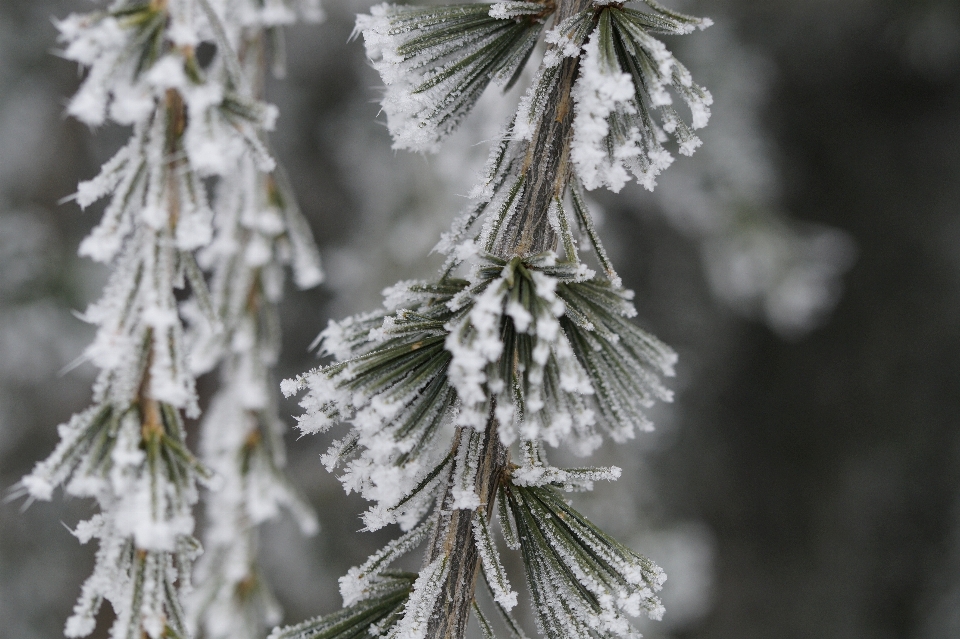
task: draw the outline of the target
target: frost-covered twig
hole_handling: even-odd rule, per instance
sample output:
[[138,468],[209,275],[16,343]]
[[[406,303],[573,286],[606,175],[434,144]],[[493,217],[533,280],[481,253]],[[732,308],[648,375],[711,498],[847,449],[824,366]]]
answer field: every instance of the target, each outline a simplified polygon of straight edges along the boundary
[[[204,553],[196,569],[197,590],[190,599],[189,616],[199,636],[211,639],[259,639],[282,615],[258,566],[258,524],[278,516],[281,506],[292,512],[306,535],[318,530],[315,515],[284,476],[285,454],[282,436],[285,426],[277,414],[276,383],[271,372],[279,354],[280,338],[277,307],[283,292],[286,266],[292,267],[295,283],[302,288],[316,286],[322,279],[318,253],[281,167],[264,173],[248,155],[218,182],[214,196],[215,230],[214,241],[199,254],[200,265],[212,274],[210,303],[223,330],[210,330],[210,325],[197,318],[193,321],[191,365],[197,375],[220,364],[220,386],[201,425],[201,459],[216,472],[222,484],[207,494],[205,505]],[[223,71],[228,81],[241,73],[240,83],[259,95],[266,77],[268,39],[273,41],[273,56],[282,56],[275,33],[295,19],[295,8],[308,20],[320,17],[315,2],[220,2],[216,36],[235,63]]]
[[[259,173],[248,163],[243,163],[237,175],[220,183],[217,205],[218,222],[224,222],[213,245],[201,255],[201,262],[213,271],[212,302],[224,324],[223,332],[208,333],[199,322],[193,364],[199,374],[221,359],[220,384],[201,426],[201,457],[223,480],[222,485],[208,494],[206,505],[205,553],[197,567],[198,588],[192,610],[206,637],[261,637],[265,629],[279,621],[279,611],[257,567],[257,525],[277,516],[281,506],[291,511],[305,534],[313,534],[318,528],[314,514],[282,474],[285,458],[282,436],[285,427],[277,414],[275,384],[271,371],[279,353],[279,321],[276,307],[283,288],[283,263],[291,257],[290,230],[282,219],[283,198],[279,197],[273,177]],[[313,258],[295,274],[299,284],[315,284],[320,273]]]
[[[290,236],[294,233],[284,219],[299,212],[282,210],[293,205],[288,192],[281,196],[276,179],[260,172],[247,160],[236,174],[220,181],[215,205],[218,227],[215,242],[200,255],[201,263],[213,272],[211,301],[224,329],[213,333],[199,319],[195,325],[192,366],[197,374],[222,361],[219,386],[201,425],[200,457],[223,480],[220,486],[208,493],[205,502],[204,554],[197,566],[197,591],[192,598],[191,615],[205,637],[262,637],[266,629],[279,621],[280,612],[257,566],[257,525],[278,515],[281,506],[292,512],[306,535],[317,531],[315,515],[284,476],[285,455],[282,434],[286,427],[277,415],[276,386],[271,370],[279,353],[279,321],[276,307],[283,289],[283,264],[293,259]],[[315,284],[320,275],[313,251],[294,273],[298,284]]]
[[[100,223],[80,246],[81,253],[114,268],[102,299],[82,315],[99,329],[85,356],[101,370],[94,389],[94,405],[60,428],[61,444],[21,482],[32,498],[48,499],[59,484],[73,495],[95,497],[102,512],[77,527],[75,534],[84,542],[96,537],[100,544],[96,565],[67,624],[67,637],[90,635],[102,600],[109,600],[116,616],[110,635],[115,639],[184,637],[190,634],[183,603],[191,588],[191,566],[199,551],[191,508],[198,498],[196,480],[210,480],[214,473],[187,449],[183,417],[199,417],[193,370],[176,290],[188,285],[201,320],[210,332],[223,332],[223,322],[214,307],[196,259],[197,251],[211,244],[215,228],[224,225],[208,204],[205,178],[229,175],[240,164],[256,174],[276,170],[263,134],[273,126],[276,109],[259,101],[230,71],[226,59],[235,52],[217,39],[224,28],[206,4],[193,0],[115,1],[103,10],[68,17],[58,23],[66,57],[88,68],[86,75],[67,112],[93,127],[110,121],[132,127],[132,138],[102,169],[98,177],[80,184],[75,199],[84,208],[101,198],[110,199]],[[201,42],[217,42],[217,54],[204,69],[195,52]],[[265,8],[248,7],[244,20],[280,4],[268,2]]]
[[[508,614],[516,599],[503,571],[489,527],[497,500],[507,546],[521,553],[540,628],[549,637],[634,637],[628,618],[644,612],[657,619],[663,610],[655,594],[665,577],[656,566],[610,539],[568,505],[557,490],[588,490],[593,481],[619,477],[616,469],[558,469],[546,462],[545,446],[567,445],[580,455],[592,452],[605,434],[619,442],[651,427],[642,412],[656,400],[672,399],[659,376],[673,374],[674,352],[630,321],[636,312],[601,244],[581,189],[605,185],[619,190],[631,172],[647,188],[669,163],[668,133],[687,155],[699,145],[691,130],[706,124],[711,98],[654,35],[688,33],[710,22],[669,11],[651,0],[643,10],[616,3],[565,0],[424,7],[381,6],[357,20],[370,56],[388,86],[383,105],[397,147],[431,150],[466,116],[480,92],[492,81],[511,83],[545,30],[546,53],[510,127],[494,148],[470,206],[437,247],[448,259],[436,282],[403,282],[386,291],[383,310],[332,323],[321,335],[321,350],[336,361],[284,383],[285,394],[303,392],[301,430],[320,433],[343,421],[353,425],[323,459],[330,469],[340,467],[344,486],[375,502],[363,519],[371,530],[396,522],[405,530],[431,529],[419,578],[405,606],[374,617],[363,615],[381,596],[373,584],[390,582],[386,563],[416,544],[404,542],[356,570],[369,592],[352,587],[343,612],[311,623],[328,639],[338,639],[365,633],[395,637],[462,638],[480,572],[489,583],[497,609],[511,630],[519,628]],[[671,91],[690,107],[692,126],[686,125],[671,107]],[[580,241],[586,241],[598,259],[593,268],[581,260]],[[277,631],[275,639],[307,637],[302,626]],[[481,612],[481,628],[493,632]]]

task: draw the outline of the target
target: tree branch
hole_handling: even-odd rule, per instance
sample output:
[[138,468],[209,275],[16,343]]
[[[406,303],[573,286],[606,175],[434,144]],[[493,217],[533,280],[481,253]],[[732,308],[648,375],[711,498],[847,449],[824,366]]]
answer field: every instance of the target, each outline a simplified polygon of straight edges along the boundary
[[[522,170],[525,175],[525,185],[517,206],[517,214],[502,233],[495,252],[502,257],[509,258],[515,255],[531,255],[556,248],[557,238],[548,220],[548,212],[554,198],[563,198],[570,175],[569,160],[573,118],[572,88],[577,76],[579,58],[563,58],[558,81],[548,96],[543,115],[539,121],[527,148]],[[591,4],[591,0],[571,0],[560,3],[555,20],[556,24],[584,10]]]
[[[431,616],[426,639],[462,639],[467,621],[474,599],[474,592],[480,558],[472,533],[474,510],[453,509],[453,489],[456,484],[456,464],[452,464],[437,522],[424,561],[424,567],[445,554],[451,559],[449,572]],[[497,430],[497,423],[491,412],[481,447],[481,461],[478,467],[475,485],[481,504],[489,517],[492,513],[498,486],[508,465],[508,452],[501,442]],[[453,455],[460,445],[466,445],[471,427],[459,427],[454,438]]]
[[[524,190],[518,206],[518,214],[500,238],[495,252],[504,257],[535,254],[556,247],[557,237],[549,223],[548,212],[554,199],[563,196],[570,176],[569,157],[573,118],[572,91],[578,68],[579,58],[565,58],[561,63],[560,78],[548,97],[546,108],[528,145],[523,168],[528,186]],[[473,511],[452,508],[455,483],[455,465],[452,465],[430,546],[424,558],[424,567],[442,555],[450,557],[450,571],[430,618],[426,639],[462,639],[473,601],[480,558],[472,533]],[[475,487],[488,516],[492,514],[498,486],[507,468],[509,453],[500,441],[496,421],[491,410],[484,436]],[[588,7],[591,0],[570,0],[561,3],[555,19],[558,23]],[[466,442],[469,432],[462,426],[456,433],[453,453]]]

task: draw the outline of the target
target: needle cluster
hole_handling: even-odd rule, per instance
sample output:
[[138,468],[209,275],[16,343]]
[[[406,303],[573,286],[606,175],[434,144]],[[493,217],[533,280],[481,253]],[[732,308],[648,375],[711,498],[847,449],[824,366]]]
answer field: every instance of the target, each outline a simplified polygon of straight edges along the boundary
[[[92,127],[110,122],[131,128],[130,140],[91,180],[81,183],[74,198],[83,209],[101,199],[108,200],[100,223],[81,244],[80,253],[108,265],[112,272],[102,298],[81,315],[98,330],[84,357],[99,368],[91,406],[60,427],[60,445],[20,483],[31,499],[48,499],[61,484],[70,495],[95,498],[100,512],[75,528],[81,542],[98,539],[97,562],[65,627],[68,638],[90,635],[103,600],[110,602],[116,617],[110,631],[112,639],[187,637],[198,625],[205,636],[239,636],[224,618],[245,619],[246,634],[279,619],[254,598],[230,598],[255,570],[251,526],[273,515],[281,504],[295,508],[310,529],[312,519],[279,475],[283,462],[268,370],[275,360],[278,336],[270,316],[282,290],[284,265],[292,265],[300,285],[311,286],[321,278],[313,242],[267,145],[266,135],[276,119],[276,109],[258,97],[266,35],[295,17],[293,2],[216,2],[212,0],[115,0],[104,9],[58,21],[64,56],[87,70],[67,112]],[[194,379],[222,362],[225,382],[205,421],[201,456],[188,451],[184,420],[201,416]],[[220,491],[209,507],[208,556],[200,572],[202,603],[191,600],[193,562],[200,553],[192,510],[199,497],[198,481]],[[197,52],[202,43],[212,46],[213,59],[203,65]],[[301,4],[305,17],[317,14],[309,0]]]
[[[350,425],[323,458],[329,470],[338,469],[344,486],[374,502],[363,518],[369,530],[397,522],[405,534],[340,579],[345,608],[339,613],[273,632],[273,639],[344,639],[365,634],[401,639],[461,637],[471,611],[488,637],[495,628],[474,598],[477,579],[488,585],[496,612],[511,637],[524,636],[509,612],[519,601],[502,563],[493,521],[497,520],[506,548],[519,553],[540,631],[547,637],[636,637],[628,618],[644,614],[658,619],[664,611],[656,595],[666,576],[653,563],[607,536],[563,499],[562,492],[589,490],[595,481],[619,478],[619,468],[558,468],[547,463],[546,449],[565,445],[580,456],[590,454],[607,436],[618,443],[652,427],[643,412],[656,401],[673,398],[660,379],[673,374],[675,352],[631,321],[637,313],[601,243],[583,192],[603,185],[618,191],[631,175],[647,188],[672,159],[665,146],[672,137],[683,155],[700,145],[691,130],[706,125],[711,99],[655,35],[686,35],[710,21],[675,13],[650,0],[637,9],[618,3],[563,0],[421,7],[381,5],[357,20],[370,58],[388,86],[382,102],[396,148],[431,151],[456,127],[491,82],[509,86],[518,80],[542,36],[546,51],[513,119],[494,148],[469,205],[436,247],[448,258],[436,281],[400,283],[386,291],[382,310],[331,323],[318,339],[321,354],[334,360],[283,384],[286,395],[302,393],[300,427],[305,434],[325,431],[343,422]],[[423,569],[414,576],[391,571],[394,561],[424,545]],[[690,126],[672,106],[674,95],[687,104]]]

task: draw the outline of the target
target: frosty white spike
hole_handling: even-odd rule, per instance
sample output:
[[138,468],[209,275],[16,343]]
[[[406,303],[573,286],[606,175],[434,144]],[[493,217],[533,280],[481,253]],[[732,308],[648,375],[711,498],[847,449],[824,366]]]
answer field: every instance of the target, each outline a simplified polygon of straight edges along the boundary
[[574,139],[571,148],[571,157],[586,188],[591,190],[605,184],[617,193],[629,178],[623,163],[629,157],[637,155],[640,151],[636,144],[639,131],[629,133],[614,150],[611,158],[606,142],[610,134],[609,117],[619,110],[631,115],[637,114],[632,100],[636,92],[629,74],[622,72],[600,53],[598,42],[599,34],[595,32],[584,46],[579,78],[575,87],[576,115],[574,122]]
[[438,558],[421,571],[403,611],[403,615],[386,634],[386,639],[423,639],[427,634],[428,626],[431,620],[431,614],[441,590],[451,562],[450,557],[443,556]]
[[[584,53],[577,82],[573,92],[576,109],[571,157],[587,190],[606,185],[616,193],[628,180],[631,172],[647,190],[653,190],[657,176],[674,161],[663,145],[668,133],[678,140],[680,154],[691,155],[701,142],[671,106],[670,86],[690,107],[693,129],[702,128],[709,120],[712,98],[709,92],[694,84],[688,70],[674,58],[664,44],[650,35],[648,15],[623,8],[610,7],[603,12],[592,35],[583,47]],[[668,23],[657,27],[660,32],[683,32],[708,25],[703,21],[667,12]],[[660,110],[662,129],[654,121],[652,110]],[[653,8],[663,11],[659,5],[653,4]]]
[[486,515],[483,510],[477,510],[473,525],[473,535],[481,558],[484,574],[493,592],[496,603],[508,611],[514,608],[517,604],[517,594],[510,585],[491,535]]
[[363,565],[349,569],[347,574],[339,579],[340,591],[345,606],[349,606],[361,600],[376,588],[376,581],[381,572],[400,557],[410,552],[422,543],[430,531],[427,523],[423,523],[401,537],[393,541],[369,558]]

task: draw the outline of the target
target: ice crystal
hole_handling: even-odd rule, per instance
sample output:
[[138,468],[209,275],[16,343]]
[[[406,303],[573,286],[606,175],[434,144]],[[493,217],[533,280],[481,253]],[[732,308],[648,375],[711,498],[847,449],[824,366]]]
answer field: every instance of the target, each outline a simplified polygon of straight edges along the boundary
[[[692,129],[702,128],[708,123],[712,101],[710,93],[693,83],[689,72],[651,33],[684,33],[692,29],[691,23],[678,20],[667,14],[639,12],[631,9],[611,6],[604,9],[590,38],[583,47],[584,54],[576,87],[573,92],[576,108],[571,156],[586,189],[593,189],[605,185],[618,192],[632,173],[644,187],[653,191],[656,177],[673,162],[672,156],[662,145],[668,133],[676,137],[681,154],[691,155],[701,142],[671,106],[673,101],[666,88],[671,87],[687,104],[691,112]],[[651,113],[653,109],[661,113],[661,124],[657,125]],[[697,26],[706,27],[702,21]]]

